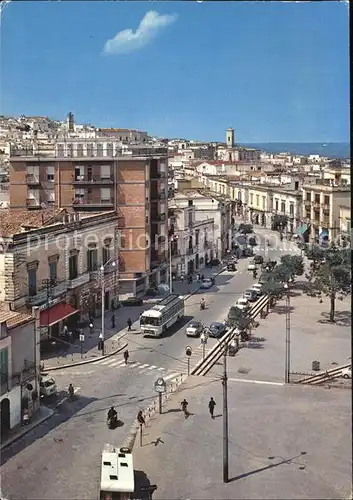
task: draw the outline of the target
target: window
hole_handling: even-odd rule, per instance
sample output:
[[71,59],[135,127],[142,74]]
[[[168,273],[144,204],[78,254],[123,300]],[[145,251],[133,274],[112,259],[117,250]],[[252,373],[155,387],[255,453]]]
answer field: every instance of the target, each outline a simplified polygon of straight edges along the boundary
[[282,201],[281,204],[281,213],[285,213],[286,211],[286,203]]
[[2,383],[8,380],[8,348],[5,348],[0,350],[0,365],[1,377],[1,381]]
[[294,216],[294,204],[290,203],[289,210],[289,214],[292,216]]
[[256,206],[260,207],[259,206],[259,195],[256,195]]
[[98,145],[97,143],[97,155],[98,157],[102,157],[103,155],[103,144],[99,143]]
[[100,169],[101,170],[100,177],[101,175],[101,179],[110,179],[111,175],[111,170],[110,165],[102,165]]
[[264,196],[262,196],[262,209],[265,209],[266,207],[266,197]]
[[275,211],[277,212],[279,209],[279,201],[277,200],[275,200]]
[[98,267],[98,253],[96,248],[92,248],[87,251],[87,271],[96,271]]
[[324,196],[324,203],[325,205],[329,205],[330,203],[330,197],[328,196]]
[[49,182],[53,183],[54,181],[54,166],[48,166],[47,169],[47,182]]
[[306,201],[311,202],[311,193],[306,193]]
[[28,269],[28,295],[31,297],[35,296],[37,293],[37,269],[35,268],[31,268],[33,269]]
[[56,280],[57,278],[57,261],[51,260],[53,261],[49,262],[49,275],[50,279]]
[[192,226],[193,222],[193,215],[192,211],[189,211],[188,214],[188,225],[191,226]]
[[101,188],[101,201],[110,201],[111,199],[111,192],[110,188]]
[[87,167],[87,180],[91,182],[93,180],[92,171],[92,167]]
[[73,280],[73,279],[77,278],[78,274],[78,255],[76,254],[69,256],[69,280]]
[[315,203],[320,203],[320,194],[315,194]]
[[93,154],[93,145],[92,143],[88,143],[86,148],[87,152],[87,157],[91,157],[95,156]]
[[253,193],[250,193],[250,205],[253,205]]
[[82,200],[84,197],[84,189],[80,189],[82,188],[78,189],[75,189],[75,199],[78,200]]
[[103,265],[105,264],[109,261],[110,257],[110,249],[108,245],[105,245],[102,250],[102,261]]
[[77,144],[77,155],[78,157],[82,157],[84,156],[83,153],[83,144]]
[[108,143],[107,146],[107,156],[112,157],[113,155],[113,145],[112,143]]

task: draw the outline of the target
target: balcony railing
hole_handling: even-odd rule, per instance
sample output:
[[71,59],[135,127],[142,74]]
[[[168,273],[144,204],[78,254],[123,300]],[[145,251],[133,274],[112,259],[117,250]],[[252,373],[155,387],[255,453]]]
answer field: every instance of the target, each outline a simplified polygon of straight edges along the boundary
[[114,207],[114,198],[109,199],[105,200],[96,200],[84,199],[78,198],[80,199],[74,199],[73,201],[73,205],[76,209],[76,207],[91,206],[98,206],[96,207],[106,206],[110,207],[110,206]]
[[28,298],[28,303],[31,305],[40,305],[44,303],[49,300],[50,302],[50,300],[66,293],[67,289],[67,283],[66,281],[62,283],[61,283],[56,286],[49,289],[49,291],[45,289],[38,291],[36,295],[30,296]]
[[36,209],[41,208],[41,206],[38,199],[32,198],[27,198],[26,200],[26,204],[29,210],[30,209]]
[[77,287],[85,284],[89,282],[90,280],[90,274],[91,273],[87,272],[80,275],[73,279],[69,280],[68,281],[67,288],[69,289],[73,289]]
[[329,211],[330,209],[330,205],[325,203],[324,203],[322,207],[324,211]]
[[26,183],[27,185],[36,186],[40,186],[40,181],[39,176],[37,176],[33,174],[26,174]]
[[87,185],[96,184],[113,184],[114,180],[113,176],[109,177],[103,177],[105,178],[99,177],[95,177],[90,179],[86,178],[83,176],[77,176],[79,177],[74,177],[72,181],[74,185],[82,185],[89,184]]

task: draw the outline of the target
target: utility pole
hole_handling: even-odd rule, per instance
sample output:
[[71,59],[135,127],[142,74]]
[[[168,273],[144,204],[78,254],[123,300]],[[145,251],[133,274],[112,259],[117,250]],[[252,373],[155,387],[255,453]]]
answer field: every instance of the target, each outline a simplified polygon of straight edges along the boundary
[[286,293],[286,324],[285,347],[285,383],[290,383],[290,333],[291,335],[290,328],[290,300],[289,289],[288,284],[285,284],[284,286]]
[[224,349],[224,355],[223,360],[224,362],[223,367],[224,367],[222,380],[223,390],[223,482],[228,484],[229,480],[229,454],[228,423],[228,388],[227,381],[228,383],[227,368],[227,356],[228,346],[229,345],[225,344]]

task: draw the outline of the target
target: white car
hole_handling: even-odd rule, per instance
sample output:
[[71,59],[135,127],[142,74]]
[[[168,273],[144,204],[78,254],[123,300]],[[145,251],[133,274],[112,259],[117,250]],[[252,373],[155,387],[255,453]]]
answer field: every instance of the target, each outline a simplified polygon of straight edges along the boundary
[[203,280],[201,284],[201,289],[208,289],[212,287],[213,285],[213,283],[211,279],[209,278],[207,278]]
[[252,271],[257,270],[257,266],[254,261],[253,261],[249,263],[247,267],[248,272],[249,271]]
[[245,311],[249,309],[250,307],[250,305],[247,299],[245,298],[241,298],[236,301],[235,306],[236,307],[240,309]]
[[263,292],[262,293],[262,289],[263,285],[259,283],[254,284],[250,289],[253,290],[255,290],[257,292],[258,296],[261,296]]
[[204,327],[202,323],[198,321],[191,321],[187,327],[186,330],[186,336],[191,337],[196,337],[200,336],[204,329]]
[[43,397],[49,396],[53,395],[57,393],[57,388],[55,380],[50,376],[46,374],[42,374],[40,381],[40,395]]
[[352,369],[353,368],[349,367],[342,370],[342,377],[346,379],[351,379],[352,377],[352,372],[351,374]]

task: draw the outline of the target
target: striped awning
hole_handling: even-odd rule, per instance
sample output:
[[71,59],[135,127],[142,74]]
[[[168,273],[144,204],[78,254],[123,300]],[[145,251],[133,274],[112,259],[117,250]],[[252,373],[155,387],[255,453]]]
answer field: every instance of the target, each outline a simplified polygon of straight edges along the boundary
[[295,232],[295,233],[299,235],[303,235],[308,229],[308,225],[307,224],[303,224],[297,228]]

